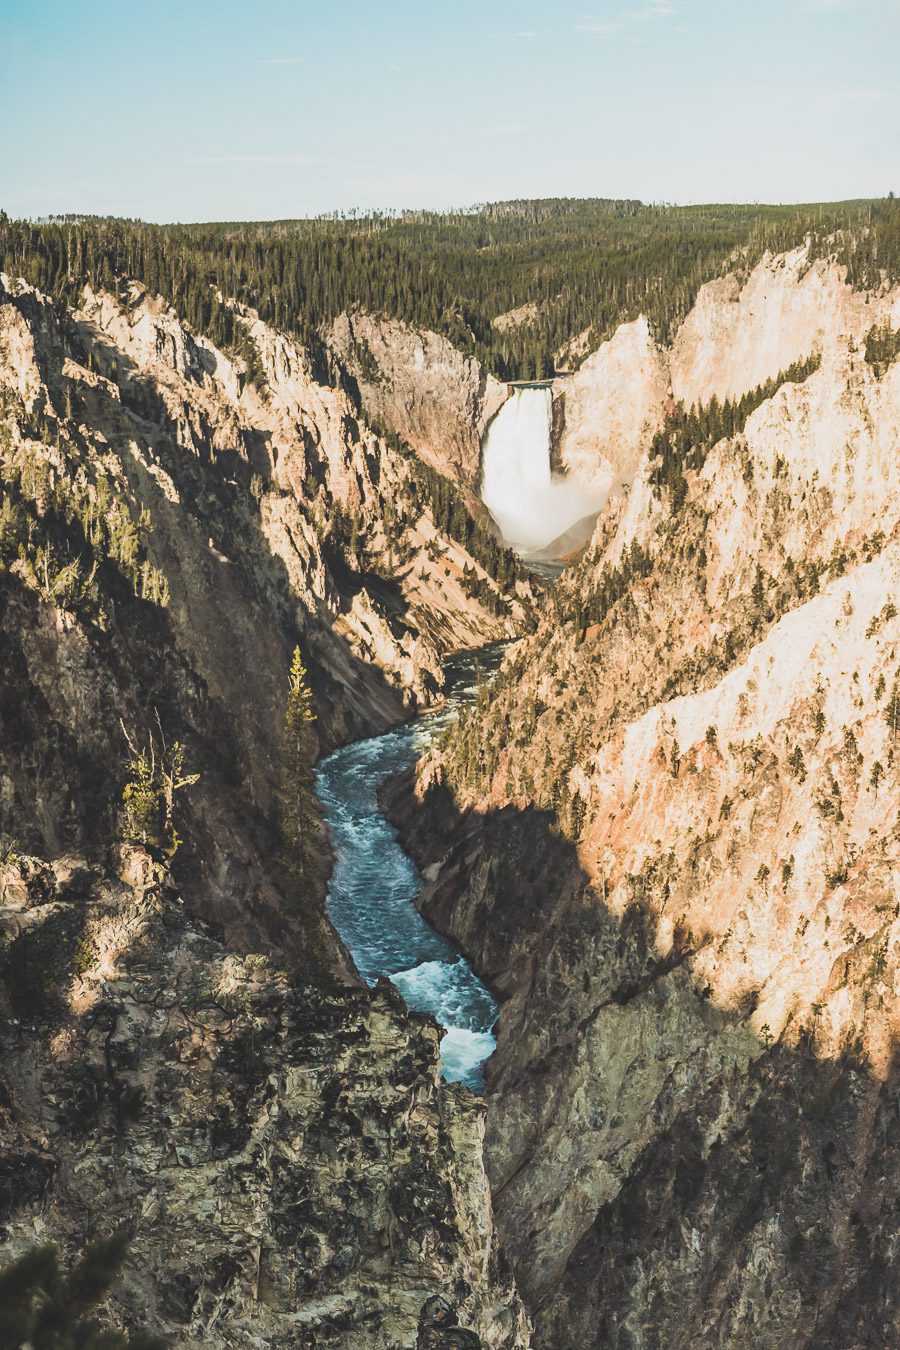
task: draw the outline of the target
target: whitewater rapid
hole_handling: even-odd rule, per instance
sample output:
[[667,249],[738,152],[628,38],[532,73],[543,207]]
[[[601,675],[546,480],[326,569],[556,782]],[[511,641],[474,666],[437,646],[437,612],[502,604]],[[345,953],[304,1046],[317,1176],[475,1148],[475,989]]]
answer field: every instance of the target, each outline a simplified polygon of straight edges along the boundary
[[551,459],[553,405],[551,386],[516,387],[488,427],[482,453],[481,497],[499,527],[505,541],[525,556],[541,552],[602,506],[605,494],[589,485],[552,473]]
[[[359,972],[370,986],[384,975],[399,989],[410,1009],[432,1013],[447,1031],[441,1043],[442,1076],[449,1081],[460,1081],[479,1091],[483,1086],[483,1065],[495,1047],[493,1028],[499,1011],[495,1000],[451,942],[432,930],[413,903],[423,881],[380,809],[377,797],[380,786],[390,777],[412,766],[428,745],[474,694],[478,659],[469,656],[447,665],[448,698],[441,710],[376,737],[343,746],[319,762],[316,770],[317,788],[336,858],[326,900],[329,917],[352,955]],[[497,665],[499,652],[486,657]]]

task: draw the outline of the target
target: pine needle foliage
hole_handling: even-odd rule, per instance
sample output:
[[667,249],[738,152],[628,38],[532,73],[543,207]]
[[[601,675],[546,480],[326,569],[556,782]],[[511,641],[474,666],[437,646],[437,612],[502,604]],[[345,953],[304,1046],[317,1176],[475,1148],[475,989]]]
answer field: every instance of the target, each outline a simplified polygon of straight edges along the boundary
[[715,396],[705,405],[688,409],[680,404],[669,414],[664,425],[651,442],[650,453],[656,462],[652,477],[654,485],[669,488],[672,494],[673,509],[677,512],[684,503],[688,491],[683,470],[701,470],[709,452],[721,439],[742,433],[751,414],[787,383],[802,383],[818,370],[821,364],[821,353],[813,353],[808,358],[798,361],[741,397],[720,402]]
[[180,740],[168,745],[160,725],[158,736],[151,732],[145,745],[139,747],[123,727],[129,751],[126,766],[128,777],[122,793],[124,813],[123,835],[125,842],[145,848],[153,854],[170,858],[174,856],[183,841],[176,830],[176,799],[181,792],[199,781],[199,774],[187,772],[185,768],[185,750]]
[[315,883],[318,859],[315,841],[318,821],[316,809],[312,763],[315,749],[313,727],[316,717],[308,674],[298,645],[294,650],[289,676],[289,689],[284,718],[284,731],[286,766],[284,793],[283,830],[287,865],[305,892]]
[[[700,285],[730,269],[748,270],[765,254],[795,248],[809,238],[813,257],[835,257],[847,267],[850,284],[871,288],[900,278],[900,206],[889,198],[791,206],[719,204],[686,207],[608,199],[553,199],[508,201],[455,212],[348,212],[315,219],[160,226],[101,217],[69,216],[38,222],[12,220],[0,211],[0,270],[26,279],[59,300],[76,301],[84,284],[112,290],[132,277],[173,304],[182,319],[220,345],[237,350],[244,342],[241,322],[222,296],[253,306],[264,320],[297,335],[306,345],[323,380],[337,379],[321,337],[331,320],[355,306],[435,330],[505,379],[541,378],[553,372],[557,352],[576,335],[588,333],[590,349],[624,321],[643,313],[666,341],[690,309]],[[525,306],[531,315],[524,323],[497,326],[494,320]]]
[[143,1332],[130,1335],[101,1324],[92,1313],[104,1300],[127,1256],[128,1240],[124,1228],[109,1237],[93,1242],[66,1274],[61,1269],[58,1250],[54,1244],[35,1247],[0,1272],[0,1350],[165,1350],[166,1340]]
[[[117,484],[99,468],[79,462],[60,433],[59,424],[40,428],[33,417],[16,410],[13,414],[21,440],[14,451],[9,436],[11,421],[4,424],[7,438],[0,456],[0,571],[13,569],[47,601],[76,614],[85,621],[104,624],[104,594],[130,595],[165,608],[170,599],[166,576],[149,559],[150,516],[144,510],[135,519]],[[55,450],[67,465],[62,473],[50,463],[42,447],[45,434],[55,437]]]
[[883,375],[900,353],[900,329],[895,330],[888,324],[874,326],[870,329],[865,342],[865,358],[868,364],[874,367],[877,377]]

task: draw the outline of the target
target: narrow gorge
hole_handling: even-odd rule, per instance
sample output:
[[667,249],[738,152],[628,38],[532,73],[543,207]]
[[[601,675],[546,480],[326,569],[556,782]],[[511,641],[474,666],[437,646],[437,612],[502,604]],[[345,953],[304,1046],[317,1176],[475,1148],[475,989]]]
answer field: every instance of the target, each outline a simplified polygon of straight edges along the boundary
[[482,1065],[495,1048],[494,1028],[498,1010],[495,1000],[473,973],[463,955],[425,921],[414,904],[423,882],[382,813],[378,792],[395,777],[411,768],[477,693],[478,682],[499,659],[500,652],[488,648],[482,656],[455,659],[443,708],[389,732],[336,749],[317,766],[317,788],[335,857],[327,899],[328,914],[364,979],[371,985],[386,976],[401,993],[408,1008],[433,1015],[444,1030],[441,1046],[442,1074],[449,1081],[461,1081],[477,1091],[483,1087]]
[[900,874],[900,269],[894,199],[828,210],[646,208],[634,203],[511,203],[466,214],[187,227],[94,219],[0,220],[0,1281],[53,1244],[65,1268],[114,1232],[128,1249],[96,1299],[101,1326],[124,1328],[122,1343],[252,1350],[675,1350],[675,1346],[865,1350],[900,1343],[898,1173]]

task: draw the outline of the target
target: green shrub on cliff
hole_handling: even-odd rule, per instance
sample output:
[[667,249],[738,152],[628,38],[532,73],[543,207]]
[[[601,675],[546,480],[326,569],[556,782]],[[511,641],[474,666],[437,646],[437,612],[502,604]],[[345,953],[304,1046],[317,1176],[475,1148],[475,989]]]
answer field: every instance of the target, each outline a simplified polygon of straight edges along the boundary
[[686,499],[687,485],[684,475],[684,469],[700,470],[713,446],[724,438],[734,437],[743,431],[750,416],[785,383],[802,383],[820,368],[821,353],[813,353],[807,359],[798,361],[738,399],[721,402],[714,396],[707,405],[687,409],[679,404],[667,417],[665,423],[651,441],[650,454],[656,461],[652,477],[653,485],[670,488],[672,494],[673,514],[677,514]]
[[900,352],[900,329],[895,330],[887,323],[881,327],[875,326],[869,330],[865,343],[865,359],[874,369],[879,378],[888,368]]
[[127,769],[129,776],[122,793],[124,812],[123,836],[126,842],[172,857],[177,851],[182,841],[177,832],[175,820],[175,803],[179,793],[199,781],[199,774],[185,772],[185,750],[178,740],[168,747],[160,727],[159,740],[151,733],[144,748],[137,746],[131,737],[125,732],[129,750]]
[[[15,420],[23,440],[14,450],[8,438],[0,465],[0,570],[13,567],[45,600],[77,614],[85,621],[103,623],[107,593],[129,594],[163,607],[169,602],[168,584],[163,572],[152,564],[147,553],[152,524],[145,510],[134,520],[120,485],[95,465],[88,467],[65,438],[58,423],[52,426],[15,407],[6,428]],[[51,434],[55,439],[55,452],[64,462],[63,472],[49,463],[41,446]]]
[[104,1300],[126,1257],[129,1242],[123,1229],[109,1237],[92,1243],[66,1274],[61,1270],[58,1251],[54,1245],[34,1247],[18,1260],[0,1271],[0,1350],[165,1350],[167,1341],[141,1331],[130,1336],[119,1330],[102,1325],[91,1313]]
[[295,647],[289,677],[289,689],[284,718],[284,734],[286,767],[283,794],[283,830],[287,865],[305,890],[313,884],[317,868],[318,856],[316,846],[317,816],[312,765],[315,748],[312,725],[316,718],[311,687],[299,647]]

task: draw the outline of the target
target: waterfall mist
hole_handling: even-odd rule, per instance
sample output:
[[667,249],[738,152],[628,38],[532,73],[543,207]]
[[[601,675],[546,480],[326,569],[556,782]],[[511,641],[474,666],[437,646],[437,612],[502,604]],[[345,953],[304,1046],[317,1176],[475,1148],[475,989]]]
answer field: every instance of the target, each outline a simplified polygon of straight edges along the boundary
[[600,490],[551,472],[552,391],[549,387],[517,388],[488,428],[483,450],[481,496],[508,543],[522,553],[539,553],[579,522],[599,511],[606,494]]

